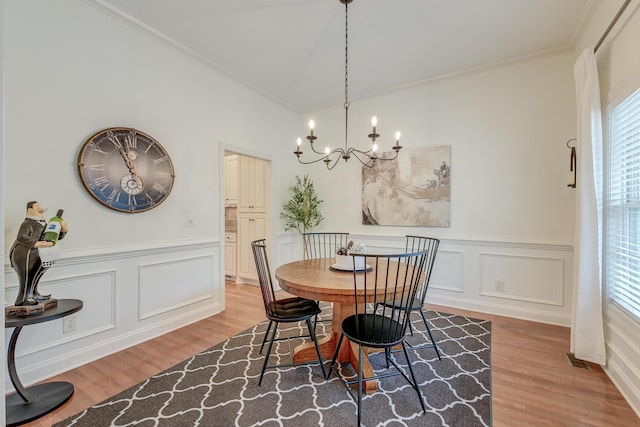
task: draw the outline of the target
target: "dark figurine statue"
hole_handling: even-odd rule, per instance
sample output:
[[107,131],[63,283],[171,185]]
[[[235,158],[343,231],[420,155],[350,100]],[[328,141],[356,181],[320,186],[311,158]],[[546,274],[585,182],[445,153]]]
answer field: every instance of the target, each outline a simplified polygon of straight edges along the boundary
[[[41,262],[39,248],[45,248],[53,246],[54,242],[41,240],[47,224],[44,218],[45,209],[36,201],[29,201],[27,205],[26,217],[20,227],[15,241],[10,250],[10,261],[19,278],[19,291],[15,302],[15,306],[34,305],[49,299],[52,295],[42,295],[37,291],[38,282],[48,267]],[[62,226],[58,239],[62,239],[68,230],[66,222],[62,220]]]

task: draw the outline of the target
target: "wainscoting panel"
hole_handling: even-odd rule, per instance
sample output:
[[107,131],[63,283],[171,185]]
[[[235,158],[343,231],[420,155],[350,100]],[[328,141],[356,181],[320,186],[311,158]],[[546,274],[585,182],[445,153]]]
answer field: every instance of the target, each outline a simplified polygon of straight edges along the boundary
[[504,298],[542,304],[563,306],[563,260],[559,258],[552,258],[494,253],[480,253],[480,277],[481,295],[499,298]]
[[464,252],[458,251],[439,249],[436,257],[436,261],[434,266],[429,284],[429,289],[438,289],[443,291],[456,292],[460,293],[464,292]]
[[214,285],[211,279],[213,272],[213,259],[211,255],[194,258],[184,258],[157,263],[147,264],[139,266],[139,319],[141,320],[213,297],[214,293]]
[[42,280],[39,288],[41,292],[46,294],[50,293],[59,299],[78,299],[83,301],[83,308],[78,312],[72,315],[76,320],[76,331],[63,332],[63,319],[58,319],[48,322],[38,324],[34,327],[25,327],[20,336],[19,343],[24,350],[16,353],[17,358],[39,353],[44,350],[115,328],[115,294],[116,274],[114,270],[109,270],[73,276],[60,277],[49,281]]
[[[77,330],[63,333],[63,318],[24,327],[17,342],[16,363],[21,381],[26,386],[181,327],[222,311],[223,283],[218,279],[223,273],[220,269],[220,241],[197,241],[105,251],[85,251],[81,253],[63,253],[57,263],[44,274],[39,286],[40,293],[51,293],[55,299],[79,299],[83,301],[83,309],[74,314]],[[17,276],[5,260],[5,301],[12,304],[18,291]],[[10,393],[14,388],[5,372],[5,390]],[[12,329],[5,329],[5,342],[9,341]]]

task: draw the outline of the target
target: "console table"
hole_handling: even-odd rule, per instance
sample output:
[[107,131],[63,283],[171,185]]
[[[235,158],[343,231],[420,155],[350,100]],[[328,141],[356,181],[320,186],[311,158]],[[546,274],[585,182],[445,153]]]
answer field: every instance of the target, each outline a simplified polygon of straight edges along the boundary
[[18,377],[15,362],[15,352],[17,340],[24,326],[46,322],[67,316],[77,312],[83,307],[83,301],[74,299],[59,299],[57,306],[46,310],[42,313],[36,315],[24,317],[5,317],[5,328],[15,328],[9,342],[7,359],[9,375],[16,392],[6,397],[6,426],[15,426],[27,423],[45,415],[56,409],[70,399],[74,392],[73,384],[66,382],[49,382],[25,388],[21,383]]

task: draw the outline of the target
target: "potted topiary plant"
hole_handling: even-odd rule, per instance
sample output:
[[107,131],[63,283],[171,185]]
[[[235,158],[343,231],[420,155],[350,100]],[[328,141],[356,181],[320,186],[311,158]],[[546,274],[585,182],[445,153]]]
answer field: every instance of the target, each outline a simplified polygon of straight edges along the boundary
[[319,207],[323,202],[316,193],[314,187],[313,182],[306,174],[303,179],[296,175],[296,184],[290,187],[291,197],[289,201],[284,205],[280,216],[285,220],[285,231],[296,229],[301,234],[309,232],[315,227],[319,225],[324,219]]

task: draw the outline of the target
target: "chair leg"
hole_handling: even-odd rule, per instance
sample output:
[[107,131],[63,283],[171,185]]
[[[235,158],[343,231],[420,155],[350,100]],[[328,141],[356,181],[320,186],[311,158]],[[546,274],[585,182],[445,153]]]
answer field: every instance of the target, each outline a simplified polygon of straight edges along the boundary
[[326,375],[325,379],[328,380],[331,374],[333,366],[338,356],[342,341],[343,341],[344,335],[342,332],[341,334],[337,344],[335,352],[333,357]]
[[[326,322],[328,323],[332,321],[332,319],[330,318],[323,320],[318,320],[319,314],[317,315],[315,315],[315,323],[322,322]],[[321,302],[322,301],[316,301],[319,306]]]
[[269,342],[267,353],[265,356],[265,358],[262,369],[258,385],[260,386],[266,369],[272,348],[273,343],[277,332],[277,330],[279,323],[275,321],[275,327],[274,325],[273,333]]
[[409,356],[406,346],[405,342],[403,340],[402,346],[405,356],[410,373],[413,382],[413,386],[417,393],[420,401],[421,407],[426,415],[426,408],[423,397],[412,366],[412,362]]
[[361,414],[362,398],[363,382],[362,361],[364,356],[363,354],[362,345],[359,345],[358,373],[358,399],[357,406],[358,426],[361,426]]
[[260,350],[260,354],[262,354],[263,349],[267,339],[267,337],[274,321],[270,320],[269,323],[268,327],[264,335],[262,343]]
[[319,363],[322,371],[323,377],[323,378],[327,378],[327,374],[325,370],[324,363],[317,340],[315,332],[315,323],[313,326],[310,318],[306,321],[310,336],[314,343],[318,357]]
[[433,344],[435,350],[437,354],[439,360],[441,360],[441,355],[438,348],[437,344],[434,339],[427,319],[422,309],[419,310],[427,330],[430,339]]
[[414,334],[413,335],[413,330],[412,325],[410,320],[406,323],[408,323],[409,331],[410,331],[410,335],[413,336]]

